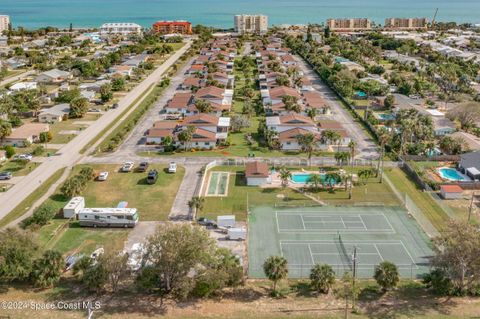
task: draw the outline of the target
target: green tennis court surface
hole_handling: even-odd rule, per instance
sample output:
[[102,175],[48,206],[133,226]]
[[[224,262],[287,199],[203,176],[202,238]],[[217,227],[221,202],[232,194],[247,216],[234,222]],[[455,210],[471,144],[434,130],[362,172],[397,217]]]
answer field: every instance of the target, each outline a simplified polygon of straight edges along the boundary
[[286,208],[260,207],[253,210],[249,217],[249,276],[253,278],[264,278],[262,266],[265,259],[272,255],[282,255],[287,259],[289,266],[289,277],[294,278],[308,277],[313,264],[330,264],[339,277],[346,271],[352,271],[353,264],[352,259],[354,248],[357,252],[357,273],[359,277],[369,278],[373,276],[375,266],[384,260],[396,263],[402,277],[417,278],[429,271],[428,260],[433,253],[429,246],[429,240],[416,223],[403,209],[394,207],[316,207]]
[[213,171],[215,172],[211,172],[207,189],[207,196],[227,196],[227,193],[229,174],[228,172],[219,172]]

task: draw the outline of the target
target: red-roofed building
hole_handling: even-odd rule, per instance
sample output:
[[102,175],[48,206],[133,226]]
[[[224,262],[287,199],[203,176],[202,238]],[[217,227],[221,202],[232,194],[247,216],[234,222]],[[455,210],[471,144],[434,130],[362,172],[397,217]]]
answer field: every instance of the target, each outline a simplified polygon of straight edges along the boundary
[[441,196],[445,199],[458,199],[462,198],[463,193],[463,189],[458,185],[442,185],[440,186],[440,190]]
[[159,21],[155,23],[154,23],[152,27],[155,33],[166,34],[176,34],[174,33],[183,34],[192,34],[192,30],[191,23],[187,21]]
[[269,168],[267,163],[263,162],[256,161],[254,162],[248,162],[246,165],[245,175],[247,180],[247,186],[257,186],[265,184],[271,184],[271,177]]

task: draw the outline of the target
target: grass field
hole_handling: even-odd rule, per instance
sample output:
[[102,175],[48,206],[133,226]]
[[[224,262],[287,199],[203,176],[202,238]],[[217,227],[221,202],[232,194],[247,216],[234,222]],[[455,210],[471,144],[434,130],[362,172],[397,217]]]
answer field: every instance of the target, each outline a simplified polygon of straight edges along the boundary
[[255,206],[263,204],[268,205],[273,205],[280,202],[292,205],[310,205],[315,204],[315,202],[296,191],[289,189],[272,189],[274,188],[264,189],[257,187],[247,186],[244,174],[244,167],[238,167],[221,166],[213,168],[213,171],[223,171],[231,173],[229,180],[228,195],[224,197],[206,197],[204,208],[198,216],[204,216],[210,218],[215,218],[219,215],[232,214],[236,215],[237,220],[245,221],[247,216],[247,199],[249,206]]
[[64,169],[61,169],[56,172],[46,181],[38,188],[33,192],[25,199],[14,209],[6,216],[0,221],[0,227],[6,226],[9,223],[20,217],[27,212],[34,203],[47,192],[51,185],[55,183],[59,179],[63,173]]
[[12,160],[8,161],[2,165],[0,165],[0,172],[4,172],[7,171],[12,172],[13,176],[24,176],[28,174],[32,171],[38,166],[41,165],[39,164],[41,163],[21,161]]
[[[184,175],[184,167],[178,167],[176,174],[169,174],[164,170],[168,167],[164,165],[150,165],[149,169],[157,169],[159,173],[158,181],[153,185],[148,185],[146,182],[147,173],[139,173],[135,172],[123,173],[118,172],[119,165],[91,165],[97,173],[104,171],[109,171],[108,180],[103,182],[95,181],[89,182],[86,189],[81,195],[85,197],[86,207],[115,207],[121,201],[127,201],[130,207],[137,208],[139,213],[140,221],[166,220],[170,211],[172,204]],[[81,166],[77,166],[75,170],[79,170]]]
[[102,115],[98,114],[88,114],[83,117],[85,118],[74,119],[70,119],[50,125],[50,131],[52,134],[52,140],[48,143],[57,144],[63,144],[67,143],[74,138],[77,134],[60,134],[61,131],[80,131],[86,128],[86,125],[74,124],[76,122],[82,121],[87,121],[92,122],[98,119]]
[[449,218],[428,193],[423,192],[413,181],[409,179],[405,173],[400,168],[396,168],[386,172],[386,174],[394,184],[399,191],[408,195],[422,211],[423,213],[435,227],[439,230],[448,222]]
[[73,222],[64,230],[58,238],[53,239],[49,244],[48,248],[56,250],[64,254],[81,253],[90,254],[97,248],[107,245],[113,249],[118,250],[122,250],[124,242],[127,238],[129,230],[121,229],[97,229],[80,227],[78,222]]

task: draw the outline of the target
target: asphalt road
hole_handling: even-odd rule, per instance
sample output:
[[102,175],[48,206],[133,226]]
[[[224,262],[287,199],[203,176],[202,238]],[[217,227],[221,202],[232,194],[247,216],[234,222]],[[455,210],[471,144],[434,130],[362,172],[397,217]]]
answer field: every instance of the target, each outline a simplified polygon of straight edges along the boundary
[[22,79],[31,75],[35,74],[36,72],[32,70],[30,70],[25,72],[24,72],[14,76],[8,78],[0,82],[0,87],[7,85],[14,82]]
[[158,83],[167,69],[190,47],[191,42],[187,42],[180,50],[176,52],[142,82],[132,90],[118,103],[120,107],[109,111],[83,131],[70,142],[58,151],[59,154],[51,157],[10,189],[0,197],[0,220],[12,210],[45,182],[50,177],[58,170],[64,167],[72,166],[84,157],[79,153],[87,144],[104,130],[108,125],[116,120],[121,114],[124,111],[153,84]]
[[357,143],[356,158],[371,160],[377,159],[379,155],[377,146],[374,140],[373,141],[352,117],[349,113],[342,105],[335,94],[326,84],[322,82],[320,78],[317,74],[303,59],[296,57],[300,67],[306,77],[307,76],[312,82],[313,88],[322,94],[326,102],[330,105],[334,120],[340,122],[347,131],[352,139]]

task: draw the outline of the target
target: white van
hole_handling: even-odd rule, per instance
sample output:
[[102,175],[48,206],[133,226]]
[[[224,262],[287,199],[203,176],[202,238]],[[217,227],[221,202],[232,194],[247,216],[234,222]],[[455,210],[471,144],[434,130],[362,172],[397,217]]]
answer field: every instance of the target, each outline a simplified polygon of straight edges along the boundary
[[245,228],[230,228],[229,230],[228,228],[227,239],[232,240],[246,240],[246,236],[247,232]]

